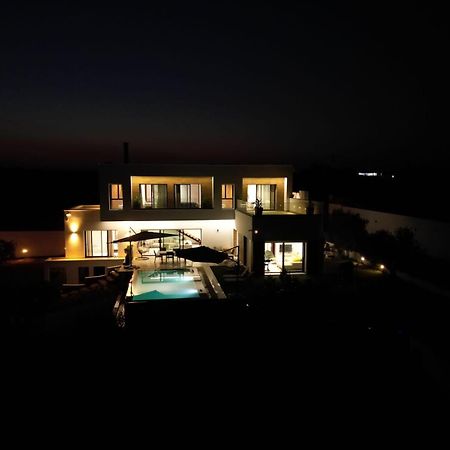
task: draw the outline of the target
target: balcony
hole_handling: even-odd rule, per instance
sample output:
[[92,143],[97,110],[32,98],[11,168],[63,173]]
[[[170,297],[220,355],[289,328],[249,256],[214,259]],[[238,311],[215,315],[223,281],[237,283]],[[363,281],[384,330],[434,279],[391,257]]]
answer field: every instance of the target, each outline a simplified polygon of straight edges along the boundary
[[[287,215],[318,215],[323,214],[323,203],[294,198],[289,198],[287,202],[279,203],[276,205],[275,209],[262,209],[262,216]],[[237,207],[236,209],[246,214],[253,216],[255,215],[255,209],[254,204],[237,198]]]

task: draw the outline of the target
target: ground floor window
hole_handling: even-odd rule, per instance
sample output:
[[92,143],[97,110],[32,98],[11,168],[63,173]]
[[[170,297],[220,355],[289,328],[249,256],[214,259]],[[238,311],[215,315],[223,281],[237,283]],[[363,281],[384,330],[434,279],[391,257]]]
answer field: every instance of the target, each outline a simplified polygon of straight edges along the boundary
[[93,275],[95,276],[104,275],[106,273],[106,269],[105,266],[94,266],[93,271]]
[[162,237],[158,239],[153,239],[141,242],[139,246],[143,248],[143,252],[147,253],[146,250],[154,250],[163,248],[167,250],[172,250],[176,248],[190,248],[200,246],[202,243],[202,229],[151,229],[152,232],[169,234],[173,236]]
[[79,283],[84,283],[85,279],[85,278],[89,276],[89,267],[84,266],[80,266],[78,269],[78,273]]
[[114,256],[117,254],[117,250],[118,244],[113,244],[112,241],[116,239],[117,232],[114,230],[86,230],[85,233],[85,257],[103,257]]
[[265,261],[265,274],[278,274],[283,271],[294,273],[300,273],[305,271],[305,242],[284,242],[265,242],[264,263]]
[[63,284],[67,282],[67,278],[66,269],[62,267],[53,267],[49,269],[49,281],[52,283],[59,284]]

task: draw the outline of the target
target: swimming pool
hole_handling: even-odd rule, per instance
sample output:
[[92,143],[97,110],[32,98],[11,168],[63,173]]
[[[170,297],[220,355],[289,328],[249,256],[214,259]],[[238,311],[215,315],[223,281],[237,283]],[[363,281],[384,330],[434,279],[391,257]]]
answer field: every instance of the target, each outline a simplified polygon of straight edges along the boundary
[[181,299],[210,298],[209,290],[205,287],[197,268],[172,269],[138,270],[133,274],[133,278],[127,294],[128,301],[173,300]]

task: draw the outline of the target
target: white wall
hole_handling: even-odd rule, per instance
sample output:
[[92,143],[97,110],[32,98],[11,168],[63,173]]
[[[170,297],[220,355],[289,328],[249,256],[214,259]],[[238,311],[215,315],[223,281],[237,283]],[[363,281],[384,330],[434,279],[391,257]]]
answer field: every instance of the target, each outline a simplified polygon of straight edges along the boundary
[[433,256],[450,259],[450,223],[425,219],[376,211],[349,207],[337,204],[330,204],[330,214],[333,210],[340,209],[355,214],[359,214],[361,218],[368,220],[367,229],[368,233],[373,233],[379,230],[385,230],[390,232],[394,232],[401,227],[406,227],[411,229],[414,233],[416,239],[424,250]]
[[[71,210],[71,215],[65,223],[66,253],[66,258],[85,258],[84,233],[85,230],[117,230],[117,235],[119,239],[130,235],[130,228],[137,232],[147,229],[202,229],[202,244],[213,248],[224,249],[233,247],[233,230],[235,227],[235,220],[194,220],[162,221],[100,221],[100,210]],[[126,244],[119,245],[119,256],[123,257]]]

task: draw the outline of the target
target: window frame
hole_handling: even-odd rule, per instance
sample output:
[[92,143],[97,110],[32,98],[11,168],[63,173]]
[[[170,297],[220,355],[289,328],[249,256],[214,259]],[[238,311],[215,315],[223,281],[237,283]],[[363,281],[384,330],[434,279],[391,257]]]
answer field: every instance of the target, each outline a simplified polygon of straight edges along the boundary
[[[221,190],[221,208],[224,209],[235,209],[235,185],[231,183],[225,183],[221,185],[222,189]],[[230,201],[231,199],[231,207],[224,207],[224,201]],[[231,188],[231,197],[227,197],[227,187],[230,186]],[[224,194],[224,189],[225,191],[225,197]]]
[[[122,183],[109,183],[109,209],[114,211],[115,210],[123,210],[123,187]],[[121,207],[115,208],[114,209],[112,205],[113,201],[121,201]],[[113,190],[115,186],[117,191],[116,196]]]

